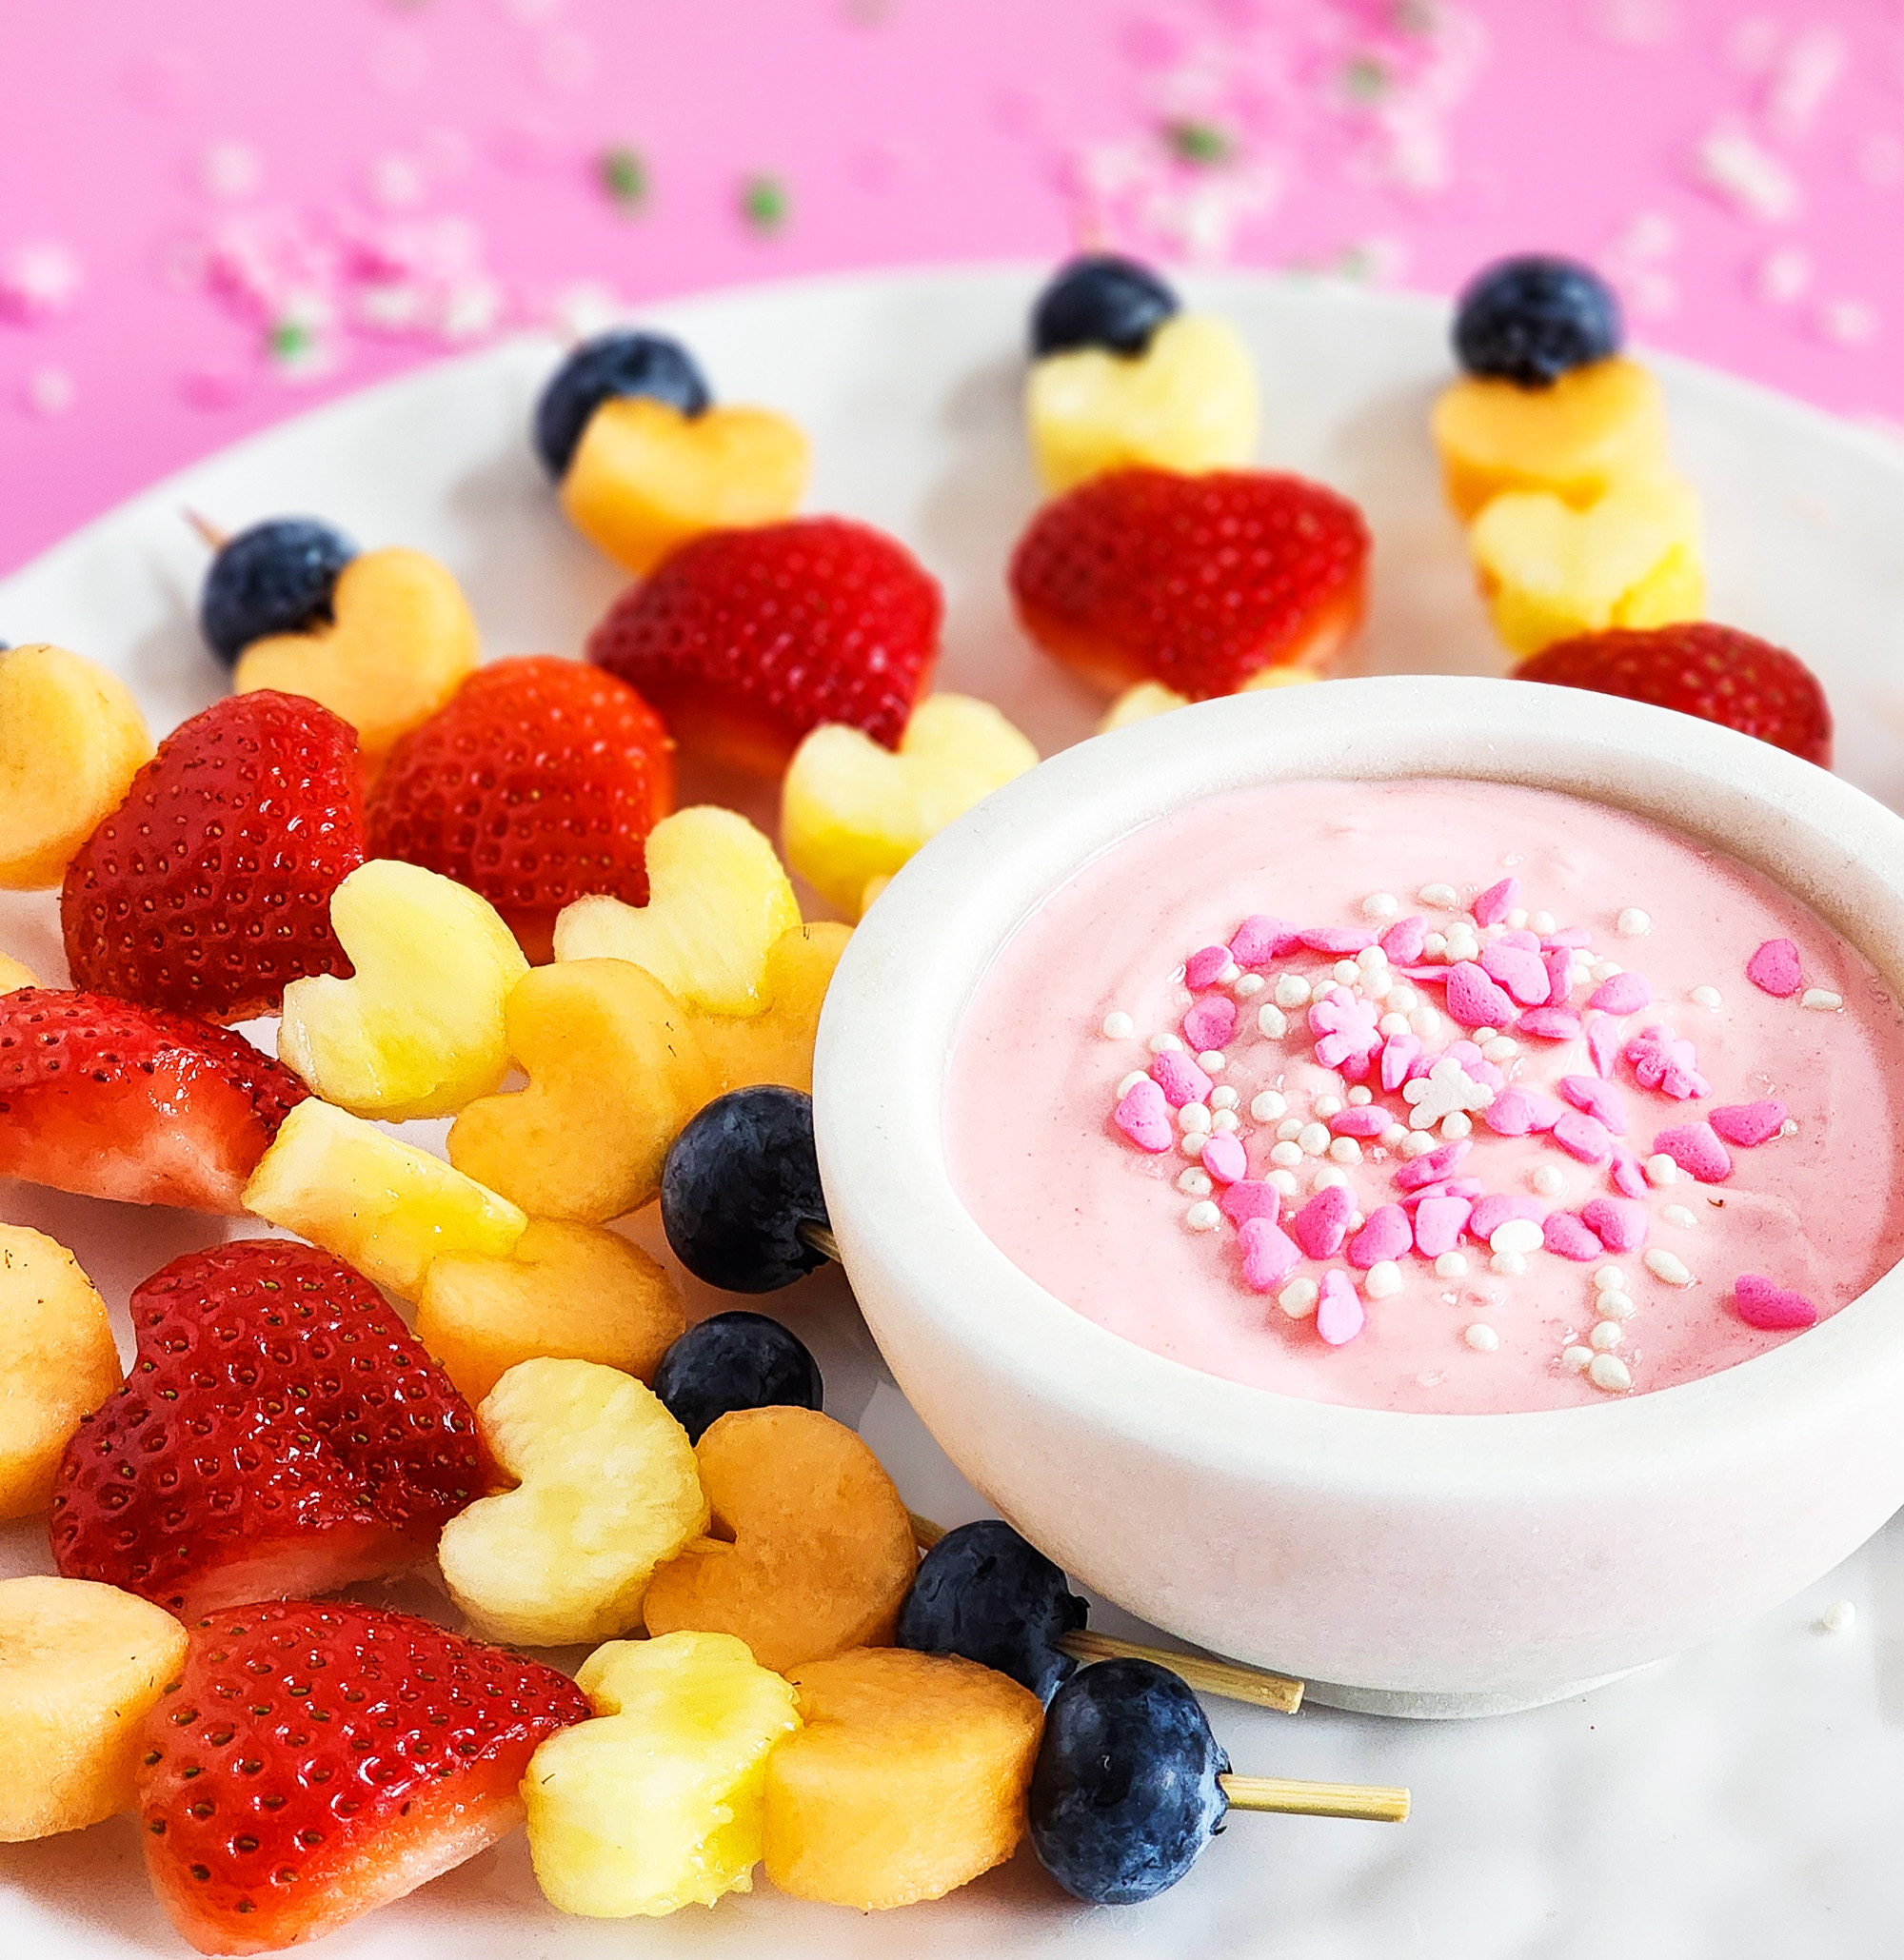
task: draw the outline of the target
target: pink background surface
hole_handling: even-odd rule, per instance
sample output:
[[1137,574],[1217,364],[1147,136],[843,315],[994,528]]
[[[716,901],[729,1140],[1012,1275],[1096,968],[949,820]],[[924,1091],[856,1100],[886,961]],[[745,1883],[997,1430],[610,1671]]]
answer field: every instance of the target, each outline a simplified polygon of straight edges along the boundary
[[[705,287],[850,266],[1055,256],[1097,238],[1162,257],[1286,266],[1447,291],[1488,254],[1537,244],[1590,256],[1620,284],[1638,334],[1867,419],[1904,422],[1904,0],[335,0],[296,9],[244,0],[5,0],[0,50],[10,90],[0,173],[0,568],[12,565],[157,476],[314,401],[533,321],[589,327],[615,306]],[[601,156],[625,144],[644,159],[646,199],[624,210],[602,188]],[[743,216],[742,185],[760,174],[783,187],[786,221],[764,231]]]

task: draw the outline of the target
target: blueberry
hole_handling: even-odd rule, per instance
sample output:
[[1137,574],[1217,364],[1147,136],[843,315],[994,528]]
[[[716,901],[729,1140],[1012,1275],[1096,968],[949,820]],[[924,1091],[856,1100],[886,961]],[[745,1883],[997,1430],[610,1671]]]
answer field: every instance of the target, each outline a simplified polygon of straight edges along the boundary
[[697,364],[680,343],[664,335],[616,328],[577,346],[547,384],[535,406],[533,443],[549,475],[559,482],[564,476],[589,420],[601,404],[611,397],[646,396],[665,403],[690,417],[699,415],[711,404],[710,392]]
[[1195,1695],[1179,1676],[1148,1661],[1120,1658],[1083,1668],[1060,1688],[1049,1706],[1029,1794],[1029,1831],[1040,1860],[1066,1890],[1089,1903],[1133,1903],[1155,1897],[1184,1876],[1221,1824],[1229,1804],[1218,1779],[1229,1772],[1229,1758],[1214,1738]]
[[1073,259],[1061,267],[1035,302],[1032,317],[1032,345],[1035,358],[1082,346],[1100,346],[1129,357],[1143,353],[1160,325],[1180,309],[1176,294],[1156,273],[1135,261],[1110,254],[1091,254]]
[[357,553],[354,544],[332,526],[311,518],[280,518],[257,524],[229,538],[216,551],[204,583],[200,606],[200,629],[208,646],[228,664],[235,663],[247,644],[271,635],[299,632],[331,616],[331,597],[339,574]]
[[950,1531],[923,1558],[899,1619],[895,1644],[924,1653],[958,1654],[1005,1673],[1046,1701],[1079,1665],[1057,1645],[1064,1634],[1085,1626],[1087,1603],[1070,1593],[1063,1572],[1007,1524],[984,1519]]
[[732,1292],[758,1294],[783,1288],[825,1262],[824,1256],[801,1239],[800,1225],[829,1226],[816,1158],[810,1097],[781,1086],[757,1086],[730,1092],[703,1108],[674,1140],[664,1166],[661,1193],[662,1220],[669,1244],[689,1272],[709,1284]]
[[1604,281],[1587,266],[1557,257],[1524,254],[1496,262],[1476,275],[1459,295],[1454,330],[1454,348],[1462,366],[1473,375],[1506,379],[1525,388],[1544,388],[1572,370],[1616,353],[1624,337],[1618,300]]
[[742,1309],[717,1315],[688,1330],[667,1349],[655,1374],[653,1391],[696,1443],[715,1419],[731,1411],[774,1406],[791,1406],[816,1410],[823,1406],[823,1380],[814,1356],[791,1331],[770,1317]]

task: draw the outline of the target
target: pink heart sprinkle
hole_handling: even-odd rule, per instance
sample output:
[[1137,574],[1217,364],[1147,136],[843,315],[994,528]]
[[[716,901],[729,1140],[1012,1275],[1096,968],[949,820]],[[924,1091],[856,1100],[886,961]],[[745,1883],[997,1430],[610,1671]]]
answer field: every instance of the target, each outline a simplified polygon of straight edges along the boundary
[[1726,1142],[1748,1148],[1759,1146],[1779,1134],[1788,1115],[1787,1107],[1775,1099],[1762,1099],[1746,1104],[1716,1107],[1711,1111],[1709,1120],[1714,1131]]
[[1398,1187],[1405,1191],[1439,1181],[1462,1162],[1473,1147],[1468,1139],[1461,1139],[1441,1146],[1404,1165],[1396,1172],[1394,1180]]
[[1544,1218],[1544,1207],[1535,1198],[1515,1194],[1496,1194],[1479,1198],[1473,1207],[1466,1228],[1478,1238],[1486,1242],[1504,1223],[1524,1218],[1537,1222]]
[[1740,1274],[1735,1283],[1735,1304],[1739,1318],[1751,1326],[1767,1331],[1790,1331],[1811,1327],[1820,1318],[1816,1306],[1796,1292],[1782,1288],[1768,1278],[1751,1274]]
[[1516,1087],[1500,1092],[1481,1114],[1483,1122],[1496,1134],[1510,1137],[1523,1137],[1536,1129],[1534,1105],[1527,1094]]
[[1244,1147],[1232,1133],[1220,1131],[1209,1134],[1200,1157],[1200,1163],[1213,1178],[1223,1184],[1232,1184],[1243,1178],[1247,1168]]
[[1396,1119],[1392,1112],[1378,1104],[1370,1103],[1347,1107],[1329,1119],[1329,1127],[1334,1134],[1366,1140],[1380,1136]]
[[1251,1219],[1265,1218],[1275,1223],[1280,1217],[1281,1198],[1275,1186],[1261,1180],[1240,1180],[1230,1183],[1218,1199],[1220,1211],[1239,1226]]
[[1508,947],[1517,947],[1538,954],[1542,949],[1538,936],[1530,931],[1519,929],[1503,932],[1494,943]]
[[1611,1164],[1610,1177],[1616,1189],[1630,1198],[1640,1198],[1647,1193],[1647,1182],[1637,1158],[1624,1143],[1616,1143]]
[[1605,1249],[1600,1239],[1581,1218],[1566,1212],[1557,1211],[1544,1219],[1543,1241],[1545,1249],[1566,1258],[1583,1262],[1601,1257]]
[[1515,905],[1518,897],[1519,887],[1517,879],[1510,876],[1483,891],[1476,900],[1471,909],[1478,923],[1483,927],[1501,921]]
[[1572,989],[1572,963],[1570,956],[1563,950],[1544,952],[1543,964],[1549,980],[1549,994],[1545,1004],[1557,1008],[1565,1007]]
[[1399,1205],[1388,1204],[1376,1210],[1349,1243],[1348,1257],[1355,1266],[1365,1269],[1385,1260],[1398,1260],[1408,1253],[1413,1243],[1414,1230],[1408,1215]]
[[1229,947],[1212,944],[1195,952],[1185,963],[1184,985],[1194,990],[1200,990],[1215,983],[1221,972],[1230,964],[1232,956]]
[[1197,1053],[1224,1049],[1235,1033],[1238,1017],[1237,1003],[1225,995],[1211,995],[1199,1001],[1185,1014],[1181,1025],[1183,1039]]
[[1420,960],[1427,931],[1426,920],[1419,916],[1411,916],[1397,921],[1382,933],[1379,943],[1390,963],[1396,966],[1407,966]]
[[1582,927],[1574,927],[1559,930],[1547,936],[1542,941],[1543,948],[1547,950],[1580,949],[1589,946],[1593,940],[1590,929]]
[[1622,1254],[1636,1250],[1644,1243],[1648,1233],[1648,1217],[1642,1205],[1615,1198],[1598,1197],[1582,1206],[1580,1217],[1608,1251]]
[[1436,1258],[1456,1248],[1473,1207],[1467,1198],[1447,1195],[1423,1198],[1415,1209],[1415,1248],[1423,1257]]
[[1340,1269],[1333,1269],[1324,1275],[1321,1283],[1316,1320],[1318,1334],[1328,1344],[1339,1347],[1345,1344],[1361,1332],[1365,1322],[1364,1308],[1353,1283]]
[[1598,1016],[1585,1022],[1586,1039],[1590,1057],[1597,1073],[1604,1079],[1612,1079],[1622,1041],[1622,1035],[1614,1019],[1606,1016]]
[[1589,998],[1587,1007],[1612,1015],[1624,1016],[1636,1012],[1650,1004],[1653,998],[1650,984],[1642,975],[1629,971],[1613,976],[1599,985]]
[[1747,978],[1755,987],[1775,998],[1786,999],[1796,993],[1802,982],[1802,965],[1798,949],[1791,940],[1782,938],[1766,940],[1753,953],[1746,965]]
[[1479,963],[1486,974],[1503,987],[1519,1003],[1529,1006],[1542,1005],[1549,1000],[1550,984],[1547,970],[1538,954],[1501,940],[1489,945],[1483,950]]
[[1388,1036],[1382,1050],[1380,1059],[1380,1079],[1384,1092],[1393,1093],[1408,1079],[1413,1064],[1422,1057],[1422,1043],[1412,1032]]
[[1596,1119],[1613,1135],[1625,1135],[1627,1126],[1622,1099],[1613,1087],[1597,1077],[1570,1075],[1561,1078],[1557,1085],[1565,1098],[1577,1109]]
[[1257,968],[1295,951],[1300,944],[1300,935],[1293,925],[1268,915],[1258,914],[1246,918],[1232,938],[1228,950],[1239,965],[1245,968]]
[[1517,1011],[1514,1001],[1477,963],[1463,960],[1449,970],[1446,1002],[1449,1015],[1465,1027],[1490,1026],[1499,1031],[1514,1021]]
[[1612,1139],[1605,1126],[1595,1118],[1577,1109],[1562,1114],[1551,1132],[1554,1141],[1581,1162],[1596,1165],[1606,1162],[1612,1154]]
[[1729,1154],[1709,1122],[1699,1121],[1662,1130],[1654,1139],[1653,1152],[1669,1156],[1679,1168],[1702,1183],[1719,1183],[1729,1177],[1734,1167]]
[[1240,1230],[1245,1281],[1256,1293],[1274,1292],[1299,1261],[1299,1250],[1272,1218],[1258,1216],[1244,1219]]
[[1332,1185],[1316,1194],[1297,1212],[1291,1222],[1291,1232],[1304,1254],[1315,1259],[1333,1257],[1339,1250],[1355,1209],[1355,1200],[1345,1185]]
[[1181,1051],[1166,1050],[1153,1058],[1149,1072],[1172,1108],[1180,1108],[1192,1102],[1202,1102],[1212,1087],[1211,1078]]
[[1569,1010],[1550,1006],[1533,1008],[1520,1016],[1516,1025],[1516,1032],[1541,1039],[1559,1041],[1574,1039],[1580,1032],[1580,1020]]
[[1452,1197],[1463,1198],[1472,1202],[1483,1195],[1483,1188],[1478,1178],[1463,1178],[1449,1180],[1445,1187],[1446,1194]]
[[1115,1125],[1130,1142],[1144,1151],[1155,1155],[1171,1149],[1174,1138],[1174,1131],[1162,1090],[1147,1077],[1136,1082],[1119,1102],[1113,1116]]
[[1339,958],[1351,957],[1377,942],[1373,932],[1359,928],[1319,927],[1303,929],[1300,934],[1300,943],[1311,950]]

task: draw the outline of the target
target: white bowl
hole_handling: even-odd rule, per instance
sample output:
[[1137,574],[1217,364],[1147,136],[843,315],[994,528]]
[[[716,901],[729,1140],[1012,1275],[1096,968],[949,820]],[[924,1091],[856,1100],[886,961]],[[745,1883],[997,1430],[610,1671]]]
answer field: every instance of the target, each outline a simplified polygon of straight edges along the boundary
[[941,1105],[948,1058],[974,985],[1022,919],[1087,860],[1140,825],[1220,791],[1284,779],[1456,776],[1535,784],[1617,805],[1719,845],[1803,898],[1904,991],[1904,821],[1851,785],[1751,739],[1651,707],[1523,683],[1429,677],[1356,680],[1205,703],[1079,745],[999,792],[924,849],[872,908],[840,965],[823,1018],[814,1078],[818,1144],[832,1222],[866,1319],[904,1393],[964,1475],[1038,1546],[1122,1607],[1206,1648],[1303,1675],[1319,1700],[1405,1713],[1465,1714],[1537,1704],[1673,1653],[1789,1596],[1843,1558],[1904,1501],[1904,1267],[1803,1336],[1739,1366],[1678,1387],[1577,1410],[1481,1416],[1402,1414],[1315,1403],[1211,1376],[1124,1341],[1070,1309],[1020,1271],[969,1217],[947,1174]]

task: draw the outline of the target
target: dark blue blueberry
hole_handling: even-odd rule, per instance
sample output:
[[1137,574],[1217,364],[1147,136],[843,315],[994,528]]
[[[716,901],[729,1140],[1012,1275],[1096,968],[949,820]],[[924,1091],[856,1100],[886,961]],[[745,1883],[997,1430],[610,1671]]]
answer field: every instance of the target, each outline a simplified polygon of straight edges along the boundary
[[958,1654],[1005,1673],[1045,1700],[1079,1668],[1076,1660],[1058,1647],[1062,1636],[1086,1625],[1087,1602],[1071,1594],[1063,1572],[1006,1523],[986,1519],[953,1529],[925,1554],[899,1618],[896,1644],[923,1653]]
[[1588,267],[1557,256],[1524,255],[1501,260],[1480,270],[1459,295],[1454,330],[1454,348],[1462,366],[1473,375],[1506,379],[1525,388],[1545,388],[1572,370],[1616,353],[1623,340],[1622,320],[1617,299],[1606,283]]
[[616,328],[577,346],[547,384],[537,403],[533,424],[533,444],[551,478],[562,480],[589,420],[601,404],[611,397],[646,396],[662,401],[690,417],[699,415],[710,405],[711,395],[697,364],[680,343],[664,335]]
[[205,579],[200,604],[200,630],[210,648],[229,665],[252,641],[278,634],[298,632],[331,617],[331,598],[339,573],[357,555],[354,544],[332,526],[309,518],[278,518],[261,523],[233,535],[217,549]]
[[823,1407],[823,1379],[813,1355],[790,1330],[766,1316],[738,1309],[718,1315],[688,1330],[667,1349],[655,1374],[653,1391],[695,1443],[718,1417],[732,1411],[785,1405],[817,1410]]
[[1180,309],[1177,295],[1155,272],[1134,261],[1107,253],[1077,257],[1062,266],[1039,296],[1032,313],[1032,345],[1035,358],[1082,346],[1100,346],[1129,357],[1143,353],[1160,326]]
[[1090,1903],[1133,1903],[1155,1897],[1183,1877],[1221,1825],[1229,1804],[1217,1779],[1229,1772],[1229,1758],[1216,1741],[1194,1693],[1179,1676],[1146,1660],[1116,1659],[1082,1668],[1059,1690],[1049,1705],[1029,1794],[1029,1829],[1037,1855],[1066,1891]]
[[816,1158],[810,1097],[781,1086],[757,1086],[730,1092],[704,1107],[677,1137],[664,1162],[661,1191],[662,1220],[668,1242],[686,1270],[709,1284],[732,1292],[757,1294],[783,1288],[826,1261],[798,1235],[801,1224],[829,1226]]

